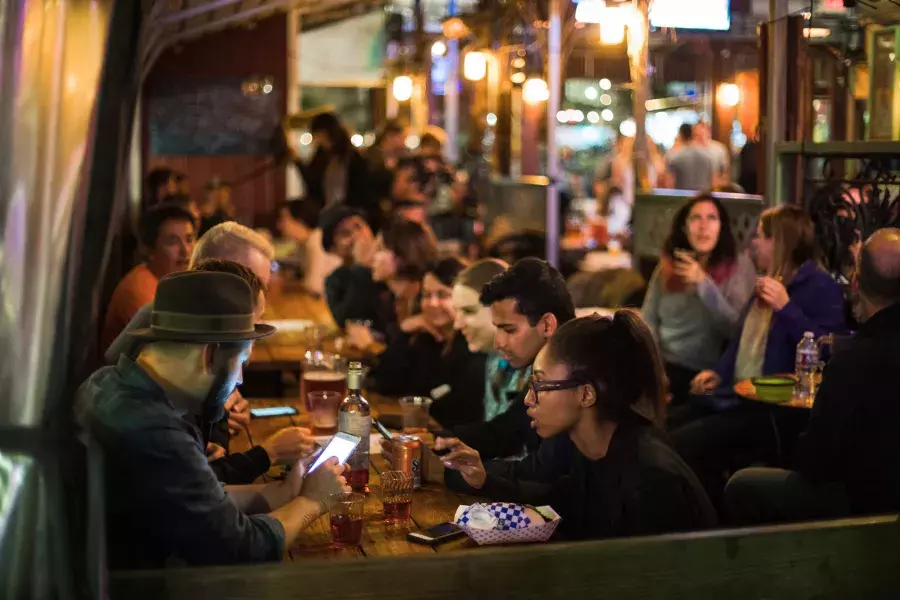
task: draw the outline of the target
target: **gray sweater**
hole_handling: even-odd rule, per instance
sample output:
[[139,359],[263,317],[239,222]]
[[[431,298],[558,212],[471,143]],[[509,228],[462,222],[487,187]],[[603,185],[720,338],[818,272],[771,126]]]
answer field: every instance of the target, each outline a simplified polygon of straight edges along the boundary
[[689,288],[682,292],[668,292],[664,290],[659,265],[652,275],[642,309],[642,315],[653,331],[659,344],[664,361],[690,369],[699,371],[712,368],[721,355],[725,344],[737,330],[741,313],[753,293],[755,284],[755,268],[746,253],[741,253],[738,258],[735,270],[727,280],[718,285],[709,277],[694,289]]

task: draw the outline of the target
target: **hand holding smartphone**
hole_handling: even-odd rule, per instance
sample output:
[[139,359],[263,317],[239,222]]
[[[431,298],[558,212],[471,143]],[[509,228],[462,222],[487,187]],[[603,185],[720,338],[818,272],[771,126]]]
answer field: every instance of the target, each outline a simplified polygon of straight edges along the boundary
[[344,464],[351,455],[361,441],[361,438],[342,432],[335,434],[324,448],[320,452],[313,463],[307,471],[307,475],[313,472],[320,466],[330,458],[337,457],[340,464]]

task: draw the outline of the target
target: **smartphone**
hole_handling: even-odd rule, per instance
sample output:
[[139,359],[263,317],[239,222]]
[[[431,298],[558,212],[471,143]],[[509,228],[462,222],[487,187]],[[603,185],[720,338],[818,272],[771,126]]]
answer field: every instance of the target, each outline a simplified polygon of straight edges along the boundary
[[284,416],[290,416],[298,414],[298,410],[294,407],[285,405],[285,406],[266,407],[256,408],[251,408],[250,413],[253,418],[262,418]]
[[345,433],[341,432],[334,435],[318,456],[310,467],[307,473],[311,473],[329,459],[333,457],[337,457],[340,463],[345,463],[361,441],[361,438]]
[[461,537],[465,536],[465,532],[454,523],[446,522],[424,531],[414,532],[409,532],[407,538],[410,542],[422,544],[434,545],[446,542]]
[[372,420],[373,425],[380,434],[386,439],[392,439],[392,435],[390,431],[377,419]]

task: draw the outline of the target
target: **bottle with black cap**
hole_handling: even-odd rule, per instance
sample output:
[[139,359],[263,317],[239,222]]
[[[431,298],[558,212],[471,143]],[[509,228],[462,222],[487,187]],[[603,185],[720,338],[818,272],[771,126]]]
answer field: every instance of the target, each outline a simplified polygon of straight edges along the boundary
[[341,404],[339,411],[339,431],[358,437],[362,439],[348,462],[351,471],[347,476],[347,481],[354,491],[366,491],[369,478],[369,441],[371,426],[370,408],[368,402],[361,394],[364,375],[362,363],[350,361],[347,380],[348,394]]

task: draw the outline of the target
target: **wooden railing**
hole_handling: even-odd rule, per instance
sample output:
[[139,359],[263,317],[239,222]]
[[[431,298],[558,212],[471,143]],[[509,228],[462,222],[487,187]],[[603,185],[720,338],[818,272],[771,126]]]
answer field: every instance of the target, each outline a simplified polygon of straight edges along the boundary
[[187,599],[208,598],[243,600],[334,598],[416,600],[428,598],[495,599],[601,598],[605,600],[671,598],[742,600],[747,599],[823,600],[834,599],[896,599],[900,593],[900,528],[895,515],[889,516],[705,533],[577,543],[530,545],[398,559],[367,559],[363,561],[316,561],[282,564],[113,573],[110,581],[111,598],[133,600]]

